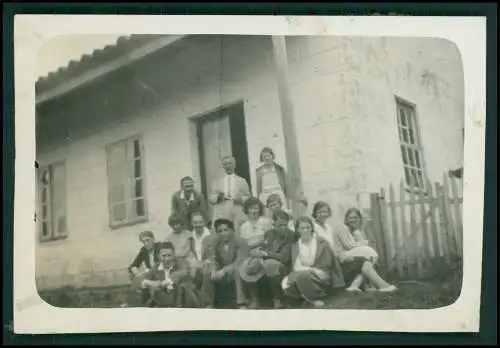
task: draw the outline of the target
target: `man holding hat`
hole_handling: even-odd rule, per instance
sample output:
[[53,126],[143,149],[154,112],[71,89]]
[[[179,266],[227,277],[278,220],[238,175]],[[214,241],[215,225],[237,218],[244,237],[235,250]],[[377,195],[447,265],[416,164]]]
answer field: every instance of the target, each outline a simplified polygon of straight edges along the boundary
[[293,242],[293,232],[289,230],[288,226],[290,218],[286,212],[281,210],[274,213],[273,218],[273,229],[266,232],[263,246],[249,251],[250,257],[245,260],[240,268],[240,275],[251,296],[250,308],[255,309],[259,308],[258,289],[257,285],[262,278],[265,278],[269,284],[273,300],[273,308],[279,309],[284,307],[283,300],[283,292],[281,288],[281,282],[287,273],[291,262],[291,253]]

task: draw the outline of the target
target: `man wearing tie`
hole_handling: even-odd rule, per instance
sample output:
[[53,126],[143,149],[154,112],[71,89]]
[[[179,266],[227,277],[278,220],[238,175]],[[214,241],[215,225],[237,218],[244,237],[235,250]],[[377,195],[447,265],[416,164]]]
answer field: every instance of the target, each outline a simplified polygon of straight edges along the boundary
[[223,177],[215,181],[212,188],[212,192],[209,198],[209,203],[213,205],[213,216],[212,221],[215,221],[220,218],[225,218],[234,222],[246,218],[242,208],[243,202],[251,196],[249,186],[246,180],[235,173],[235,158],[230,156],[225,156],[222,160],[222,164],[225,174]]

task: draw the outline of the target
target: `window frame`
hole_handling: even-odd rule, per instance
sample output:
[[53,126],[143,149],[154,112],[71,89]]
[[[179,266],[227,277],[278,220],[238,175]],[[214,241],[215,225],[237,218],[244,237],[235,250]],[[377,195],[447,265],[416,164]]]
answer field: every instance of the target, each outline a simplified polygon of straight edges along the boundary
[[[135,134],[106,145],[105,151],[106,153],[107,197],[108,219],[108,224],[111,229],[116,229],[127,226],[131,226],[149,221],[149,212],[145,172],[145,149],[142,134]],[[135,177],[128,176],[124,178],[124,196],[125,201],[113,201],[111,190],[116,187],[115,181],[111,181],[111,169],[112,169],[110,152],[113,148],[119,146],[125,146],[125,167],[132,169],[137,158],[128,155],[127,150],[132,146],[135,141],[139,141],[140,158],[140,164],[141,176],[139,177],[142,182],[142,195],[139,199],[133,198],[133,193],[132,182],[139,180]],[[132,202],[142,199],[143,203],[144,215],[140,216],[131,217]],[[113,211],[113,207],[120,203],[125,203],[125,209],[126,219],[120,221],[115,219]]]
[[[400,97],[395,96],[396,112],[396,122],[398,135],[400,156],[403,167],[403,180],[405,188],[408,192],[426,192],[428,188],[426,167],[420,127],[418,113],[416,104],[410,102]],[[413,170],[421,171],[422,181],[420,186],[418,177],[412,180],[417,182],[417,185],[413,185],[407,180],[406,171],[413,174]],[[408,149],[412,150],[418,154],[420,167],[416,167],[416,158],[412,159],[415,165],[410,164],[409,153]],[[400,109],[404,109],[407,120],[407,124],[403,125],[401,121],[400,113]],[[407,132],[407,140],[405,141],[401,131],[402,128],[406,128]],[[412,131],[414,136],[413,143],[411,143],[409,131]],[[410,111],[410,117],[408,117],[408,111]],[[402,151],[404,147],[404,156]]]
[[[60,160],[41,166],[38,170],[37,179],[38,187],[37,192],[38,196],[37,201],[37,218],[36,216],[38,235],[38,239],[40,243],[47,243],[67,239],[69,236],[68,226],[67,195],[67,179],[66,160]],[[62,191],[62,207],[64,215],[64,219],[65,227],[64,232],[58,232],[59,225],[56,223],[55,210],[54,192],[55,186],[54,181],[54,168],[58,167],[62,167],[64,174],[64,181],[60,188]],[[44,237],[43,230],[44,224],[45,222],[48,229],[48,235]],[[44,180],[44,176],[47,171],[49,172],[48,184],[45,184]],[[46,200],[43,202],[43,192],[46,188]],[[43,212],[44,206],[46,206],[47,211],[45,219]]]

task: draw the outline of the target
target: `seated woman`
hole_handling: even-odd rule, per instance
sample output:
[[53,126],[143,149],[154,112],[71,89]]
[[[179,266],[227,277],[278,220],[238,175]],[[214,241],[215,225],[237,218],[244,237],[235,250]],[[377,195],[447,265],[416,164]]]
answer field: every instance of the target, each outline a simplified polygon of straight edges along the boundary
[[235,235],[234,228],[234,223],[230,220],[221,218],[214,221],[214,226],[217,236],[214,246],[211,250],[212,252],[210,258],[214,267],[210,273],[205,272],[204,277],[203,296],[206,300],[205,306],[208,308],[214,308],[216,297],[227,296],[227,291],[218,291],[218,289],[228,290],[228,286],[233,287],[236,293],[236,304],[241,309],[245,309],[248,302],[243,290],[239,269],[243,260],[248,257],[248,247],[245,241],[240,237]]
[[191,253],[189,237],[191,236],[191,232],[183,228],[185,222],[182,216],[176,213],[174,213],[169,216],[168,223],[171,228],[172,228],[172,232],[167,236],[166,240],[172,243],[175,249],[176,257],[179,258],[186,259],[191,256]]
[[367,241],[356,241],[354,237],[346,225],[340,225],[334,231],[334,247],[342,268],[345,281],[350,286],[345,290],[350,291],[360,291],[359,287],[361,286],[364,280],[370,281],[377,287],[379,292],[392,292],[398,289],[395,286],[385,281],[376,271],[372,262],[374,259],[368,256],[372,253],[361,250],[359,254],[351,250],[359,246],[367,246]]
[[292,232],[288,229],[289,215],[283,211],[275,211],[273,218],[273,229],[267,231],[262,245],[249,251],[250,257],[245,260],[240,268],[241,277],[244,281],[246,286],[249,291],[251,300],[249,308],[256,309],[260,307],[258,296],[258,285],[263,278],[268,282],[271,293],[274,308],[279,309],[284,307],[283,300],[283,292],[281,288],[281,282],[283,278],[288,272],[289,266],[291,259],[291,250],[293,243]]
[[[139,240],[143,245],[140,249],[134,260],[128,269],[132,280],[144,273],[150,270],[155,264],[159,262],[158,251],[158,244],[155,240],[155,237],[152,231],[147,230],[139,233]],[[150,293],[141,289],[136,290],[141,293],[141,301],[143,305],[150,304]],[[141,267],[144,267],[142,271],[141,272]]]
[[282,287],[286,295],[294,299],[303,300],[311,304],[315,307],[324,307],[323,299],[327,296],[331,288],[337,288],[345,286],[340,268],[331,247],[327,241],[315,233],[314,228],[314,223],[308,216],[301,216],[296,221],[296,230],[300,235],[300,239],[292,246],[292,271],[288,276],[283,279]]
[[[378,254],[369,244],[369,242],[366,237],[361,228],[363,223],[362,215],[360,210],[354,207],[348,209],[345,215],[344,223],[354,239],[346,240],[345,244],[347,248],[351,247],[351,250],[346,251],[345,255],[349,257],[362,257],[371,262],[375,266],[378,260]],[[364,279],[363,275],[359,274],[355,279],[354,286],[347,288],[351,291],[359,291],[361,284],[365,284],[365,290],[370,291],[376,290],[372,282]]]
[[315,221],[314,224],[314,229],[317,235],[321,237],[327,241],[332,249],[333,251],[333,231],[329,224],[326,221],[331,217],[332,213],[329,204],[323,201],[317,201],[314,205],[312,211],[312,216]]
[[254,197],[252,197],[245,201],[243,207],[243,211],[246,215],[247,219],[243,222],[239,228],[239,236],[247,242],[249,249],[257,248],[262,245],[266,231],[272,229],[272,220],[264,215],[264,207],[260,200]]

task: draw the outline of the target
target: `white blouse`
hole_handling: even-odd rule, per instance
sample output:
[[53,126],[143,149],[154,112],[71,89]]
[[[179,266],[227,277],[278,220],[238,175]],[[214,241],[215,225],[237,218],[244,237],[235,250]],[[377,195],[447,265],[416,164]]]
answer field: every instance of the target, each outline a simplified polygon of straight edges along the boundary
[[314,225],[314,229],[317,235],[321,237],[327,241],[332,249],[333,251],[334,244],[334,240],[333,231],[331,227],[326,223],[325,222],[324,227],[315,222]]
[[294,264],[294,271],[309,270],[314,263],[316,256],[317,244],[317,240],[315,236],[314,236],[308,244],[303,243],[301,240],[298,241],[299,253]]

